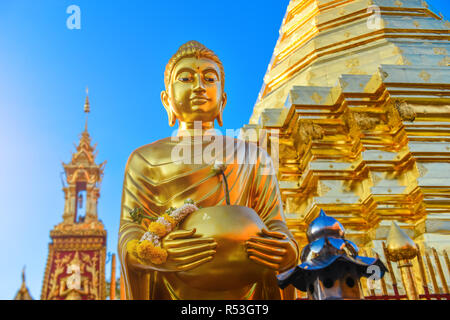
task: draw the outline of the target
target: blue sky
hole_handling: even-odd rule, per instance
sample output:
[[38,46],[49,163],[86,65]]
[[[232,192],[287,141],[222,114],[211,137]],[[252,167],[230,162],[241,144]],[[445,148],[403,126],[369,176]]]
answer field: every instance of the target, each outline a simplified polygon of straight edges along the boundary
[[[48,0],[44,1],[0,0],[0,243],[0,299],[12,299],[19,287],[22,266],[27,265],[27,283],[34,298],[39,298],[48,250],[49,231],[62,220],[64,201],[60,177],[62,170],[61,162],[68,162],[84,125],[83,107],[85,95],[85,86],[89,86],[91,109],[88,128],[94,143],[98,143],[98,163],[107,160],[99,205],[99,216],[108,231],[108,252],[116,251],[123,172],[129,154],[138,147],[171,134],[173,130],[167,126],[167,117],[160,101],[160,92],[164,88],[163,73],[167,61],[180,45],[189,40],[198,40],[215,51],[224,62],[228,100],[224,116],[225,128],[239,128],[248,122],[277,38],[288,0],[219,1],[215,0],[193,2],[178,0],[164,1]],[[76,3],[81,9],[81,30],[69,30],[66,26],[66,7]],[[449,11],[447,0],[428,0],[429,4],[448,17]]]

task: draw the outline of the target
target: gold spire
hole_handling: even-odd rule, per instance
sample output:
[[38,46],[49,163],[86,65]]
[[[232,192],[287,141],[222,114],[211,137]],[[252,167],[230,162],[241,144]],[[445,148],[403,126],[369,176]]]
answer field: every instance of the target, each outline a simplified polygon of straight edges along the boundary
[[25,265],[22,270],[22,282],[21,286],[14,299],[15,300],[33,300],[26,285],[25,280]]
[[84,111],[85,113],[89,113],[90,111],[90,105],[88,95],[88,87],[86,87],[86,97],[84,107]]
[[86,113],[85,130],[86,131],[87,131],[88,121],[88,115],[90,111],[90,106],[88,94],[88,87],[86,87],[86,97],[84,107],[84,112]]
[[404,259],[411,259],[415,257],[417,253],[417,249],[416,245],[412,239],[393,221],[389,233],[387,240],[387,249],[390,257],[392,261],[398,261]]

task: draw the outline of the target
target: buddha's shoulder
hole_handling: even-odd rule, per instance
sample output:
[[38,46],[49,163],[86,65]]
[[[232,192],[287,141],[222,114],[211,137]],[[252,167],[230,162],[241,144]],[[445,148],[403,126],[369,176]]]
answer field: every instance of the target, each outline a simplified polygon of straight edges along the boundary
[[128,160],[128,166],[132,166],[143,161],[150,165],[159,165],[172,162],[171,157],[173,147],[174,143],[170,137],[168,137],[140,147],[134,150],[131,154]]

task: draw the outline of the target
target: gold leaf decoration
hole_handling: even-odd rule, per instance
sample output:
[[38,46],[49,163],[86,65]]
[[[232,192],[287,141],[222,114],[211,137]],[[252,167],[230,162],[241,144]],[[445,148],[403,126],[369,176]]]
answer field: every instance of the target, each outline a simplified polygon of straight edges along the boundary
[[450,57],[444,57],[440,62],[439,60],[438,65],[441,66],[450,66]]
[[317,103],[318,104],[320,104],[323,98],[316,92],[314,92],[311,97],[311,99]]
[[431,75],[427,72],[424,69],[419,75],[419,77],[425,81],[428,81],[430,79]]
[[372,172],[372,177],[373,185],[375,186],[380,183],[383,179],[375,173]]
[[359,59],[357,58],[353,58],[348,60],[345,62],[346,67],[351,68],[359,66],[360,62],[359,64]]
[[447,51],[446,48],[435,47],[434,49],[433,47],[433,50],[434,54],[439,55],[447,55]]
[[326,184],[321,181],[319,183],[319,192],[321,196],[325,196],[331,189],[332,188],[329,188]]
[[428,170],[422,163],[418,162],[416,163],[417,167],[418,171],[419,171],[419,175],[420,177],[424,177],[427,174]]

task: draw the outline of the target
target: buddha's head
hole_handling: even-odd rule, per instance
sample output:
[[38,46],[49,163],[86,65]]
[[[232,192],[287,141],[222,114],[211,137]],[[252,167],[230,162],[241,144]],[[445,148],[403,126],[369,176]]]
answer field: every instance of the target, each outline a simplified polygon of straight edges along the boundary
[[219,125],[222,126],[222,115],[227,99],[226,93],[224,91],[224,71],[222,63],[215,53],[203,45],[196,41],[189,41],[181,46],[168,62],[165,71],[165,90],[161,92],[161,100],[168,114],[169,124],[171,126],[175,125],[177,118],[183,128],[193,128],[194,121],[201,121],[204,128],[213,127],[214,121],[217,119]]

